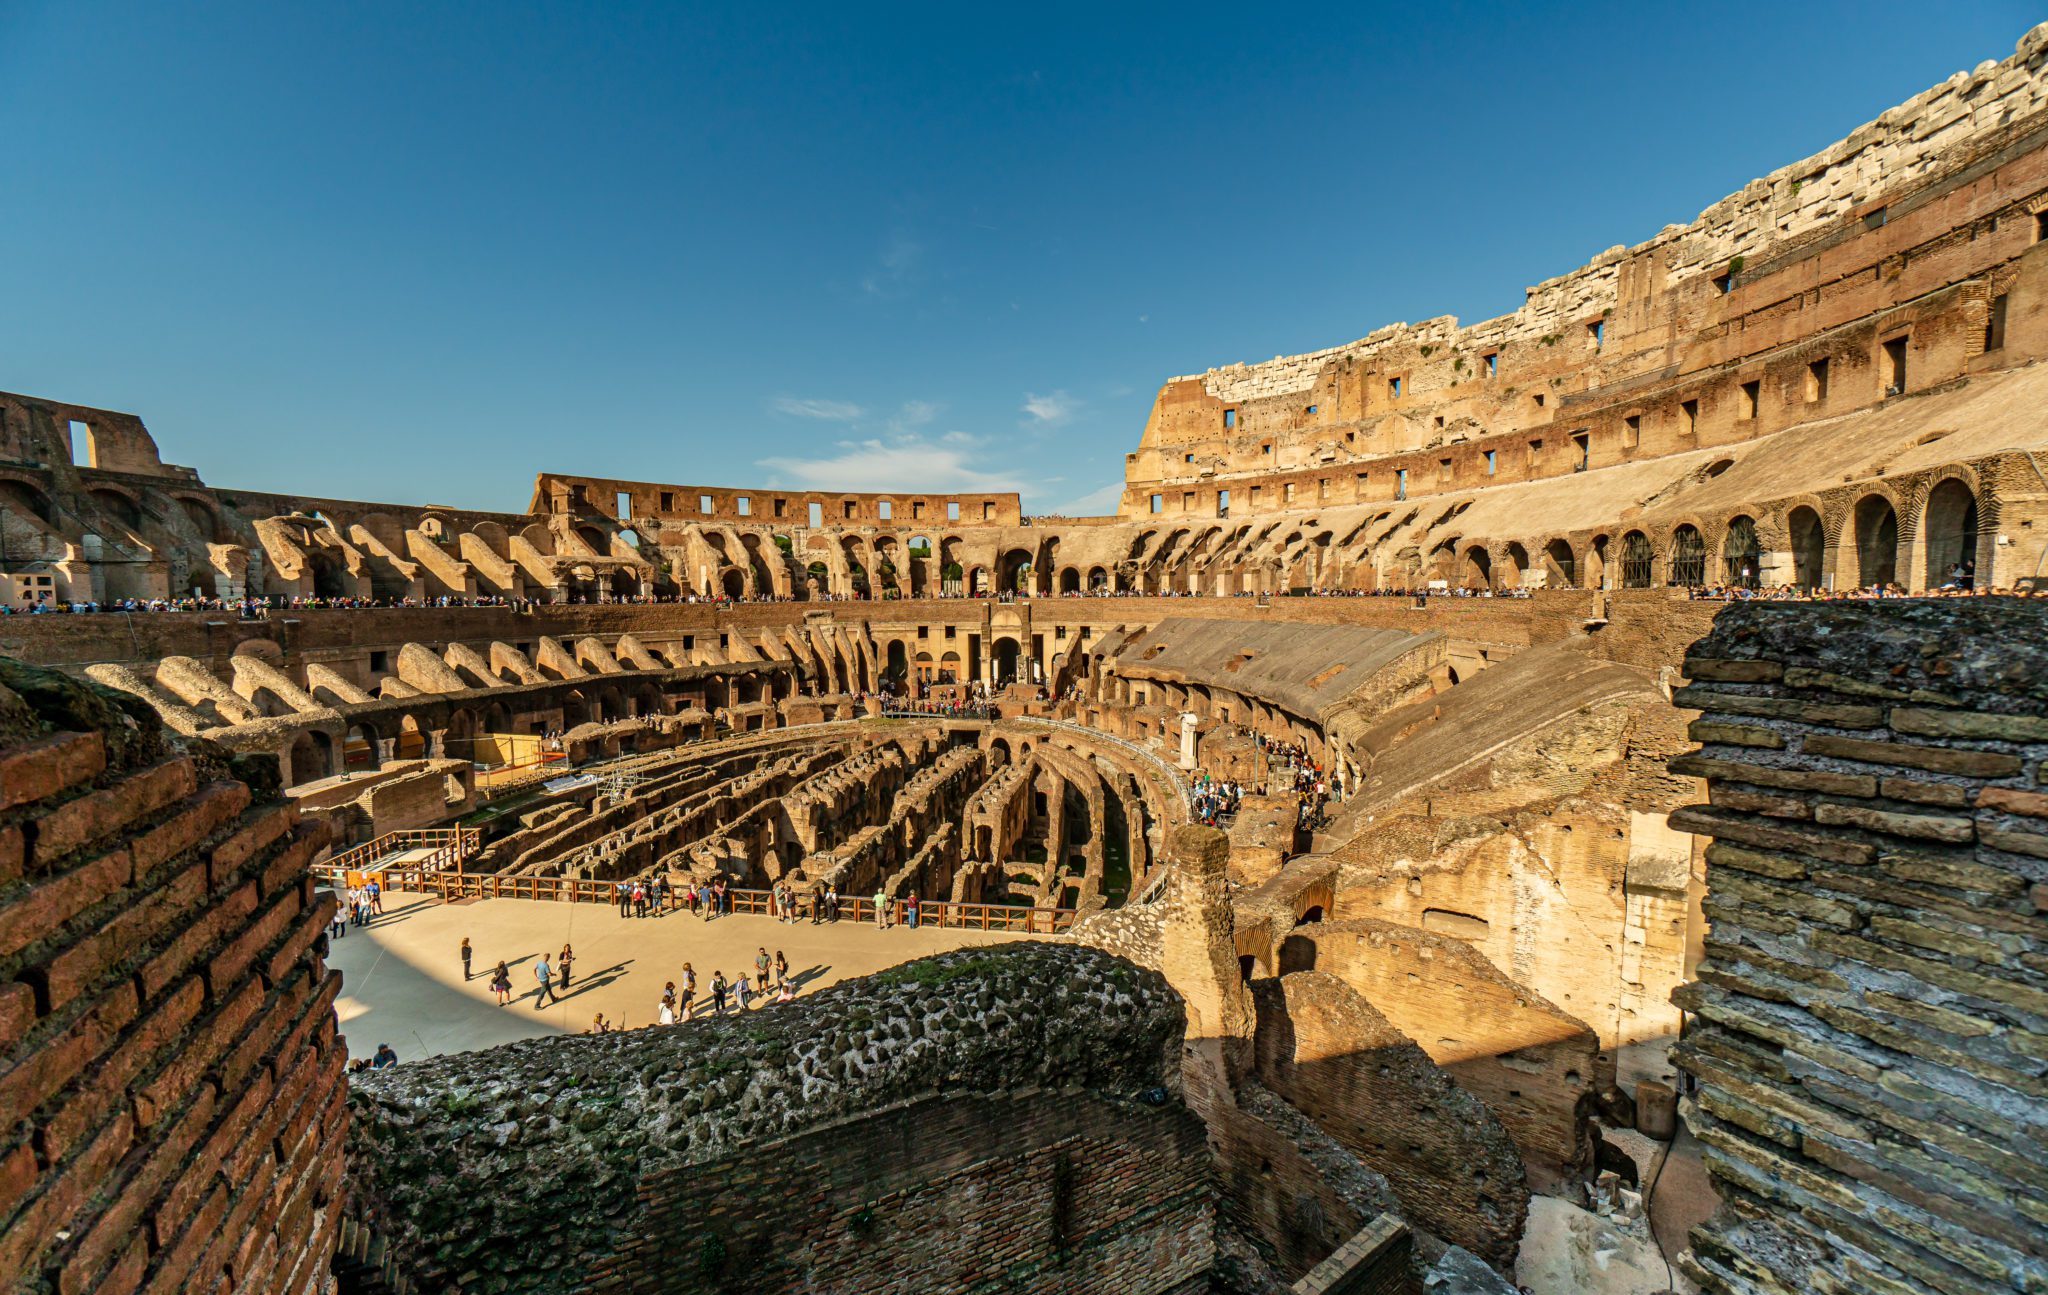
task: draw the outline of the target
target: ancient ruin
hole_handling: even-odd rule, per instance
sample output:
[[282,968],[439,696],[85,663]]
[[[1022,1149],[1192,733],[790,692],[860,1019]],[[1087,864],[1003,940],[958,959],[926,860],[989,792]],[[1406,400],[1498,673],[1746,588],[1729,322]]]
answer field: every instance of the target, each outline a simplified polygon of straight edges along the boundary
[[[238,491],[166,462],[136,415],[0,394],[0,1280],[19,1290],[1429,1292],[1609,1290],[1940,1295],[2048,1289],[2048,644],[2048,24],[2017,45],[1645,241],[1534,287],[1510,316],[1388,325],[1344,346],[1167,380],[1127,464],[1115,517],[1031,518],[1015,495],[831,494],[540,474],[524,507],[499,513]],[[1027,939],[915,961],[746,1017],[523,1042],[348,1077],[327,936],[337,889],[367,875],[411,896],[572,906],[723,883],[748,912],[1011,932]],[[1661,1211],[1656,1187],[1697,1166],[1700,1209]]]

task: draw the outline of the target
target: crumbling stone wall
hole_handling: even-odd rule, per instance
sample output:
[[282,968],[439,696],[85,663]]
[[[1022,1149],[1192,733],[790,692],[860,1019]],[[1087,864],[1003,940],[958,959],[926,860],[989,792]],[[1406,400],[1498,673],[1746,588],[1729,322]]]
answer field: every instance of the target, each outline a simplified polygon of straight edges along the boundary
[[2048,1178],[2037,1152],[2048,1132],[2048,620],[2038,603],[1993,599],[1912,604],[1730,607],[1689,659],[1681,704],[1702,711],[1692,733],[1704,746],[1673,768],[1707,779],[1710,804],[1673,815],[1673,824],[1709,837],[1706,960],[1678,1000],[1696,1019],[1678,1056],[1701,1087],[1693,1119],[1724,1208],[1695,1234],[1686,1269],[1708,1291],[1733,1295],[1810,1291],[1976,1295],[2048,1288]]
[[173,739],[141,701],[0,658],[0,1196],[0,1286],[10,1290],[322,1292],[337,1224],[345,1057],[331,1008],[340,978],[321,963],[332,901],[316,893],[305,865],[327,836],[276,797],[275,764]]
[[[727,1280],[746,1290],[794,1290],[832,1273],[889,1264],[897,1271],[1012,1273],[1033,1290],[1179,1291],[1199,1277],[1212,1259],[1213,1198],[1206,1187],[1199,1122],[1178,1101],[1182,1007],[1160,976],[1093,950],[1044,943],[948,954],[833,988],[768,1013],[616,1035],[542,1040],[414,1063],[361,1077],[353,1095],[351,1207],[388,1242],[399,1274],[430,1290],[486,1264],[501,1292],[695,1290]],[[919,1158],[936,1172],[920,1187]],[[948,1212],[969,1226],[935,1225]]]
[[1341,980],[1321,971],[1304,971],[1252,984],[1257,1008],[1256,1073],[1259,1082],[1304,1114],[1390,1184],[1405,1219],[1434,1236],[1466,1248],[1502,1269],[1511,1266],[1528,1208],[1525,1168],[1510,1135],[1483,1102],[1456,1085],[1427,1055]]

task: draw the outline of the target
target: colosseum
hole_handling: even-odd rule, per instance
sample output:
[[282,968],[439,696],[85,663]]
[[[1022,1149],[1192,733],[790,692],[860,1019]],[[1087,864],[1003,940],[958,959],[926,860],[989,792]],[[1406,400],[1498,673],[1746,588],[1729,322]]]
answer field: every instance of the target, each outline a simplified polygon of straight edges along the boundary
[[[168,462],[139,415],[0,394],[0,1281],[20,1292],[940,1292],[2002,1295],[2048,1291],[2048,122],[2048,23],[2017,45],[1655,235],[1536,285],[1502,318],[1391,324],[1329,349],[1165,379],[1130,453],[1115,516],[1031,517],[1016,494],[826,493],[542,473],[501,512],[242,491]],[[714,947],[758,996],[728,1013],[724,972],[697,989]],[[490,1001],[506,961],[515,1008]]]

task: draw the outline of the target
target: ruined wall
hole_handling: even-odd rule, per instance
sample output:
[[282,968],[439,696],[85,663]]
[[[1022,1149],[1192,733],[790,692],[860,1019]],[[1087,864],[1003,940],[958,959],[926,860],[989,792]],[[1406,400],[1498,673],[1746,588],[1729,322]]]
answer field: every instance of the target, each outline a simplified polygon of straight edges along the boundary
[[1404,1217],[1416,1226],[1500,1266],[1511,1265],[1529,1205],[1524,1168],[1510,1135],[1483,1103],[1457,1086],[1412,1042],[1347,985],[1325,972],[1305,971],[1252,984],[1257,1007],[1256,1078],[1390,1183]]
[[33,1290],[323,1292],[337,1221],[345,1057],[331,1005],[340,979],[321,964],[331,901],[316,893],[305,866],[325,834],[301,827],[262,764],[171,739],[140,702],[0,658],[0,1173],[0,1286]]
[[1693,1120],[1724,1209],[1695,1233],[1687,1269],[1709,1292],[1750,1295],[1803,1291],[1984,1295],[2048,1287],[2048,1180],[2037,1153],[2048,1128],[2048,634],[2041,604],[1982,598],[1913,605],[1731,606],[1690,656],[1681,704],[1701,710],[1692,732],[1704,747],[1675,767],[1708,780],[1710,805],[1673,814],[1673,824],[1709,837],[1706,960],[1678,1000],[1696,1019],[1678,1056],[1701,1087]]
[[[1213,1213],[1197,1122],[1179,1102],[1180,1002],[1158,976],[1088,948],[1022,944],[941,956],[823,991],[773,1013],[616,1035],[544,1040],[414,1063],[361,1078],[353,1095],[352,1210],[389,1244],[398,1273],[431,1290],[487,1258],[503,1291],[702,1290],[712,1275],[757,1290],[791,1290],[875,1266],[956,1273],[979,1257],[986,1275],[1010,1273],[1035,1289],[1171,1292],[1190,1288],[1213,1259]],[[961,1220],[955,1229],[933,1223],[944,1212]]]

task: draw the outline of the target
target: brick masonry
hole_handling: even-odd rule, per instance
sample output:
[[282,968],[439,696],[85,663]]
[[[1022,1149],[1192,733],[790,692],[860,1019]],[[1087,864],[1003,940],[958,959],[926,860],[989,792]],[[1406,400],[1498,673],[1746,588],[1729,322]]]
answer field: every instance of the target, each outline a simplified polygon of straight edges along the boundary
[[1679,1058],[1700,1086],[1692,1118],[1724,1208],[1695,1234],[1686,1269],[1709,1292],[1756,1295],[1811,1291],[1976,1295],[2048,1289],[2048,1179],[2038,1151],[2048,1137],[2048,686],[2048,616],[2038,603],[2001,600],[1731,607],[1691,653],[1681,704],[1698,708],[1699,753],[1674,761],[1675,770],[1707,779],[1708,803],[1673,814],[1672,825],[1709,837],[1706,958],[1677,1001],[1694,1016]]
[[310,1292],[328,1290],[344,1112],[343,1049],[331,1007],[340,977],[322,966],[329,901],[316,895],[304,865],[325,839],[275,796],[275,766],[166,736],[154,711],[132,699],[0,658],[0,1174],[0,1287],[65,1293],[152,1291]]

